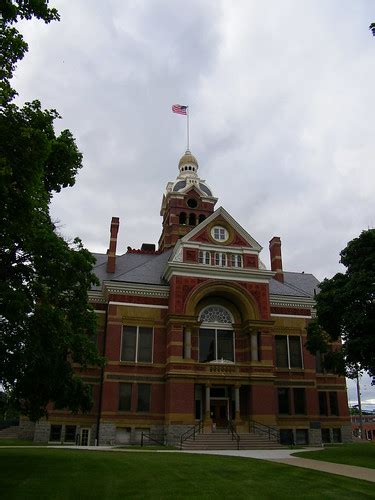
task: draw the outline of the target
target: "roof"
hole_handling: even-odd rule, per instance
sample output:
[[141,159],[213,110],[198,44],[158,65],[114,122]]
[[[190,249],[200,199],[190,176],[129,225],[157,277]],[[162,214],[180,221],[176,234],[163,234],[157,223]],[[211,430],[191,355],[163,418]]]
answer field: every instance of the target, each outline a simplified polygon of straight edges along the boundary
[[272,295],[291,296],[314,297],[315,292],[318,293],[318,289],[319,281],[313,275],[308,273],[286,272],[284,270],[284,283],[282,283],[273,278],[270,282],[270,294]]
[[152,284],[159,285],[163,284],[162,277],[165,267],[172,250],[170,249],[160,254],[126,253],[122,255],[116,256],[116,269],[114,273],[107,273],[107,254],[92,253],[96,259],[96,263],[93,269],[101,284],[104,281],[116,281],[136,283]]
[[[93,269],[101,284],[104,281],[114,281],[143,284],[166,285],[162,278],[165,268],[173,249],[169,249],[160,254],[125,253],[116,257],[116,269],[115,273],[107,273],[107,254],[92,253],[96,259],[96,263]],[[284,284],[273,278],[270,281],[270,295],[288,296],[314,297],[314,291],[318,292],[319,281],[311,274],[306,273],[284,272]]]

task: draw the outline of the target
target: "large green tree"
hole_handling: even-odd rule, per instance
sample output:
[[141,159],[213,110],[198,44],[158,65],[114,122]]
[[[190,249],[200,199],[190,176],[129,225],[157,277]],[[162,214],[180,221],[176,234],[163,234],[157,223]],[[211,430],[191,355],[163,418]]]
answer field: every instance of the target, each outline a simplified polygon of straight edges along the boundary
[[14,26],[18,19],[36,17],[47,22],[58,19],[57,10],[48,8],[48,2],[41,0],[7,0],[0,3],[0,67],[0,218],[0,382],[20,411],[34,421],[47,414],[47,403],[52,400],[57,408],[68,408],[73,412],[89,410],[92,404],[89,386],[84,384],[73,368],[74,363],[84,366],[102,363],[93,340],[95,333],[95,314],[88,302],[88,291],[97,280],[92,271],[94,259],[78,239],[68,243],[59,233],[50,216],[49,206],[52,196],[64,187],[73,186],[77,172],[82,166],[82,157],[70,132],[66,129],[56,136],[53,122],[60,117],[55,110],[43,110],[39,101],[27,103],[21,108],[12,102],[16,92],[11,86],[11,80],[16,64],[27,52],[27,44]]
[[324,280],[320,285],[320,291],[316,297],[316,306],[317,318],[309,325],[308,332],[307,348],[314,354],[318,351],[324,355],[324,364],[327,369],[343,374],[354,375],[361,370],[366,370],[375,375],[375,229],[369,229],[361,233],[359,237],[352,240],[340,254],[342,263],[346,268],[346,273],[337,273],[333,278]]

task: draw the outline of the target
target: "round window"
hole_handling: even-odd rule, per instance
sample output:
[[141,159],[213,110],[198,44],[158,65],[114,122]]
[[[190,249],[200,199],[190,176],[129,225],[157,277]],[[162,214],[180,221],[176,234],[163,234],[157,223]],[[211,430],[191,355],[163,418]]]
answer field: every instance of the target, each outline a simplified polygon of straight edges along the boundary
[[229,235],[227,229],[221,226],[214,226],[211,231],[211,235],[214,240],[219,241],[225,241],[228,239]]
[[187,200],[187,205],[191,208],[196,208],[198,204],[197,200],[192,198]]

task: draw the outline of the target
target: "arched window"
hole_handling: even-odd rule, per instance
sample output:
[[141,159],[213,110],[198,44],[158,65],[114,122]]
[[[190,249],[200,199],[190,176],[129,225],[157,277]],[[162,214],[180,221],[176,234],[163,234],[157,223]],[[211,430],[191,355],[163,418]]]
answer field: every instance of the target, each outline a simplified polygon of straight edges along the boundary
[[233,318],[230,312],[225,308],[219,305],[210,305],[202,310],[199,316],[201,322],[201,326],[199,330],[199,362],[203,363],[210,362],[221,362],[234,363],[234,333],[232,328]]
[[211,263],[211,255],[209,251],[199,251],[199,263],[207,265],[210,265]]
[[182,212],[181,212],[179,216],[179,224],[183,224],[182,225],[186,224],[187,218],[187,217],[186,213]]
[[189,225],[195,226],[196,224],[196,215],[194,213],[190,213],[189,216]]
[[225,267],[227,264],[226,254],[221,252],[217,252],[219,253],[215,253],[215,265],[217,266],[221,266]]
[[201,214],[199,216],[199,223],[203,222],[205,219],[206,218],[205,215]]

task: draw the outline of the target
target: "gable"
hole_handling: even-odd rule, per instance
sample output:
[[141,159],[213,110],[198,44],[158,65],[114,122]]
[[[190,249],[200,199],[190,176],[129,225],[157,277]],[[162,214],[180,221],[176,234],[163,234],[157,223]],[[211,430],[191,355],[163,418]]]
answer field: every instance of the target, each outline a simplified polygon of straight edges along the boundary
[[[260,252],[262,248],[257,241],[248,234],[221,206],[210,216],[206,220],[202,222],[181,239],[183,243],[194,242],[222,246],[247,248],[255,251]],[[220,228],[225,235],[223,240],[215,238],[215,233],[214,228]]]

